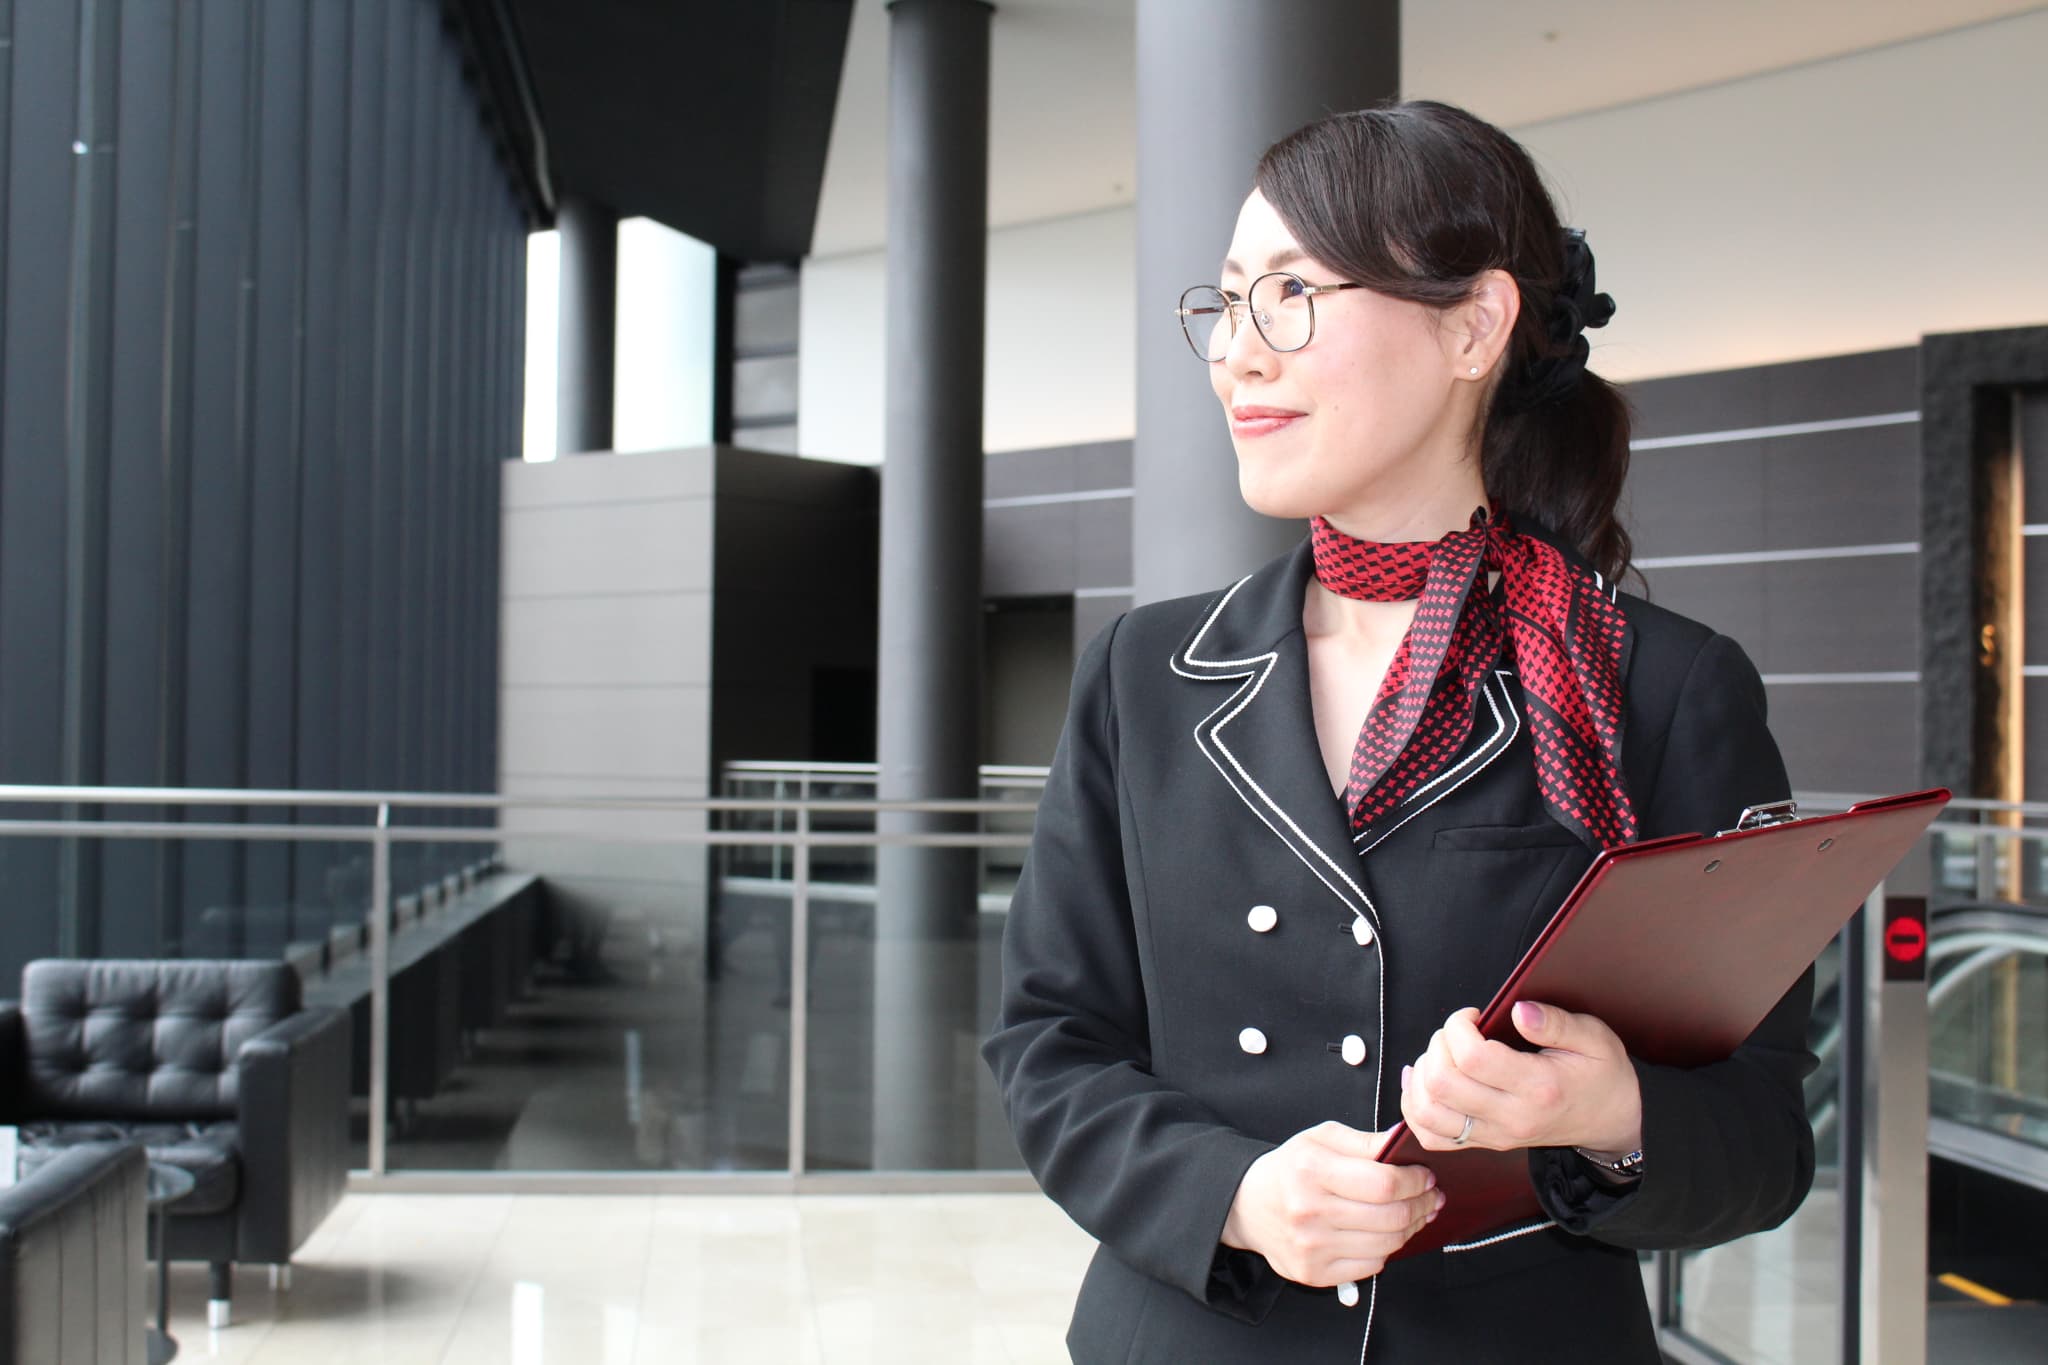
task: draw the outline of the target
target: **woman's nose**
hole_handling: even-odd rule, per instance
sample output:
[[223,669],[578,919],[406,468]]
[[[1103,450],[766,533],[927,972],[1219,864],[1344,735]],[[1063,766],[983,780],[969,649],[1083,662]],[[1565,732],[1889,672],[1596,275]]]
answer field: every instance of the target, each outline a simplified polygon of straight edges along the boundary
[[1239,321],[1230,337],[1222,363],[1233,375],[1242,376],[1253,374],[1267,376],[1271,374],[1277,353],[1270,348],[1247,312]]

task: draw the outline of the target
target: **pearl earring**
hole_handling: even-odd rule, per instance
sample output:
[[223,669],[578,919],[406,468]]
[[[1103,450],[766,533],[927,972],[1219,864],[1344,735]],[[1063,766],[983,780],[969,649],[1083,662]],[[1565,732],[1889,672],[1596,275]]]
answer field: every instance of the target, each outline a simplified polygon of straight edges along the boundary
[[1469,373],[1476,376],[1479,372],[1479,369],[1476,365],[1470,368]]

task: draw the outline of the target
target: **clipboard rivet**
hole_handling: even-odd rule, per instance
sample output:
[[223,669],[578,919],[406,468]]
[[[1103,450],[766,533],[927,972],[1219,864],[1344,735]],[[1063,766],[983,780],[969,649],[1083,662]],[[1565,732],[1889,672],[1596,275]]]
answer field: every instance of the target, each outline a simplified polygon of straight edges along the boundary
[[1710,873],[1718,869],[1722,862],[1717,858],[1712,860],[1705,865],[1704,871]]
[[1818,846],[1817,851],[1825,851],[1832,846],[1835,841],[1833,837],[1829,837],[1823,839]]

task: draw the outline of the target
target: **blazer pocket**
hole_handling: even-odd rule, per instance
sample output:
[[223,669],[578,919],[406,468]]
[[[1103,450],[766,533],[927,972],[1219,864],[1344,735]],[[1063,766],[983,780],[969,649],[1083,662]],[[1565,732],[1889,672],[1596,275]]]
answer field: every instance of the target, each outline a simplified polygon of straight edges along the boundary
[[1547,820],[1525,825],[1480,825],[1442,828],[1435,832],[1432,842],[1433,850],[1478,851],[1583,847],[1582,841],[1554,820]]

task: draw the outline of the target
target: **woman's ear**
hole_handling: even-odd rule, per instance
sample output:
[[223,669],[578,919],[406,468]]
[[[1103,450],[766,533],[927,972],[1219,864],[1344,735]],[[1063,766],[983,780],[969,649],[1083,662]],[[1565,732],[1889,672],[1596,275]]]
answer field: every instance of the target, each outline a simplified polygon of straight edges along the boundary
[[[1446,334],[1452,363],[1459,377],[1485,380],[1501,361],[1513,332],[1520,308],[1520,291],[1507,271],[1496,268],[1483,272],[1466,298],[1451,309]],[[1469,371],[1475,365],[1479,372],[1476,376]]]

